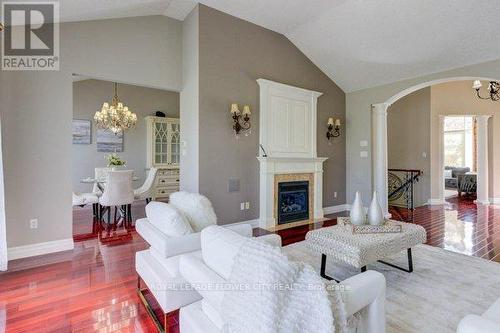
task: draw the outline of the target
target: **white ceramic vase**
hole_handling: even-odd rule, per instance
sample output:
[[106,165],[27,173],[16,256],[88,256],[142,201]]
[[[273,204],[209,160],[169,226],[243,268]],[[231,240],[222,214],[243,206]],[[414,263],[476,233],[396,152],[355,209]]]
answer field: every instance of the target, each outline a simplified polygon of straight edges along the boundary
[[362,201],[360,192],[358,190],[355,195],[355,198],[350,211],[350,222],[355,225],[362,225],[366,224],[366,217]]
[[371,225],[380,225],[384,223],[384,218],[381,206],[378,199],[378,195],[376,191],[374,191],[373,196],[368,212],[367,216],[368,222]]

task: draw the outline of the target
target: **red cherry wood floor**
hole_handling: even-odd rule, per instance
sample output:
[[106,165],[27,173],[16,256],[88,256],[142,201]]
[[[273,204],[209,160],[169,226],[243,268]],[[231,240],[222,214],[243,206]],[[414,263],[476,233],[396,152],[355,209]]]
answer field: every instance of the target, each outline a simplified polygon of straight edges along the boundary
[[[76,242],[74,250],[61,253],[11,261],[8,272],[0,273],[0,332],[155,332],[155,327],[136,293],[136,279],[134,258],[135,252],[147,248],[147,244],[137,235],[133,228],[111,230],[103,242],[99,242],[96,237],[90,237],[83,241]],[[476,206],[471,199],[448,199],[449,204],[442,206],[417,208],[412,215],[402,209],[391,208],[391,212],[396,219],[410,218],[413,222],[424,226],[428,233],[428,244],[479,257],[500,262],[500,208],[493,206]],[[330,221],[278,231],[285,245],[304,239],[306,232],[312,229],[333,225],[337,222],[334,215]],[[81,228],[86,222],[90,234],[92,227],[91,217],[75,219]],[[142,216],[144,207],[137,204],[133,209],[134,217]],[[268,232],[258,228],[253,231],[257,236]],[[179,329],[174,319],[171,324],[175,333]]]

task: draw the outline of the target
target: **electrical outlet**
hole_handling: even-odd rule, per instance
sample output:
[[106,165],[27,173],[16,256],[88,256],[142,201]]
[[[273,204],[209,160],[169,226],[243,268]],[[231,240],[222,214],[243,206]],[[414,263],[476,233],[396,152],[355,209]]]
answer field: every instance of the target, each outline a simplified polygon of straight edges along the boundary
[[334,198],[337,198],[337,192],[334,192]]
[[38,227],[38,219],[31,219],[30,222],[30,228],[33,229],[37,229]]
[[245,208],[246,210],[250,209],[250,202],[246,202],[245,204]]
[[244,210],[245,208],[245,203],[243,202],[241,203],[240,204],[240,210]]

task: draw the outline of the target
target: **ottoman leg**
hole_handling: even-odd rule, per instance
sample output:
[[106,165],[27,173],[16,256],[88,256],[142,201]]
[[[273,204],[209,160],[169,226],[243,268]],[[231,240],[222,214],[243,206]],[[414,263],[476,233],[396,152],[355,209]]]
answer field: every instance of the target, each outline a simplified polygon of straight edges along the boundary
[[408,248],[407,250],[408,268],[408,269],[380,260],[379,261],[379,262],[392,267],[409,273],[413,272],[413,266],[412,253],[411,248]]
[[328,280],[333,280],[337,282],[341,282],[338,280],[334,279],[334,278],[327,275],[326,274],[325,272],[326,268],[326,254],[322,254],[321,261],[320,276]]

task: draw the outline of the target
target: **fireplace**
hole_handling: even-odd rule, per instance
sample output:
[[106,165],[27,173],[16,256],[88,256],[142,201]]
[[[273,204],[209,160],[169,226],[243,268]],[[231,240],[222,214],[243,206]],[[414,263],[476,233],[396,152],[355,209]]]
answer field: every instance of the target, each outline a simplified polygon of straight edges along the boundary
[[289,182],[280,182],[278,185],[277,219],[278,224],[284,224],[298,221],[309,220],[309,181],[291,181]]

